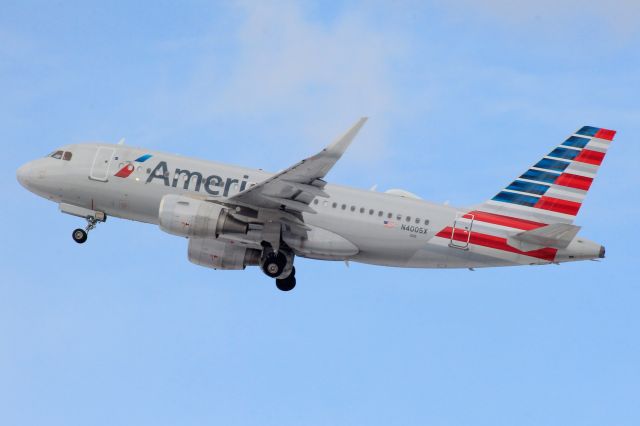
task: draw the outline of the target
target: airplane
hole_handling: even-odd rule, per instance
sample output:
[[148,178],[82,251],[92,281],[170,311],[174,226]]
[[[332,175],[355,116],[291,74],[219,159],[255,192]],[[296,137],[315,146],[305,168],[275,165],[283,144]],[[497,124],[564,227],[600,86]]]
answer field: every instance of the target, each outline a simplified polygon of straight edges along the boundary
[[86,227],[73,230],[72,237],[78,243],[85,243],[88,233],[110,216],[157,225],[165,232],[188,239],[188,259],[197,265],[222,270],[240,270],[257,265],[283,291],[291,291],[296,285],[294,257],[410,268],[469,268],[552,264],[605,258],[605,247],[578,235],[581,228],[573,223],[616,131],[584,125],[490,199],[472,208],[461,208],[425,201],[410,192],[396,189],[382,192],[329,184],[324,178],[345,152],[368,118],[362,117],[341,137],[318,153],[276,173],[185,157],[117,144],[74,144],[60,147],[48,156],[31,161],[17,170],[17,180],[28,190],[58,204],[61,212],[83,218],[87,221]]

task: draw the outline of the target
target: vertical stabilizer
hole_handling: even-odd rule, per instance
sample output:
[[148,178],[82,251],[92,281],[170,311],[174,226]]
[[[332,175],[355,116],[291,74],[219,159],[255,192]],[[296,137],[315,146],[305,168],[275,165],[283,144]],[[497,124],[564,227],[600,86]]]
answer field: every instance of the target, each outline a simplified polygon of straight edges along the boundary
[[508,217],[526,219],[548,224],[557,223],[572,223],[577,214],[606,154],[616,132],[612,130],[589,126],[584,126],[572,135],[491,199],[479,207],[480,211]]

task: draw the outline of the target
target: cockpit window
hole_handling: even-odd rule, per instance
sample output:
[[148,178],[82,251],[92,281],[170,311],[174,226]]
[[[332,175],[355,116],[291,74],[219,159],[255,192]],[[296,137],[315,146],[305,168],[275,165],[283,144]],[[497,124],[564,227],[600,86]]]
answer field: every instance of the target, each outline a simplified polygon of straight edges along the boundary
[[63,156],[63,160],[68,161],[70,161],[72,157],[72,153],[68,151],[66,151]]
[[57,151],[53,152],[55,153],[50,154],[50,157],[57,159],[61,159],[63,155],[63,151],[61,150]]

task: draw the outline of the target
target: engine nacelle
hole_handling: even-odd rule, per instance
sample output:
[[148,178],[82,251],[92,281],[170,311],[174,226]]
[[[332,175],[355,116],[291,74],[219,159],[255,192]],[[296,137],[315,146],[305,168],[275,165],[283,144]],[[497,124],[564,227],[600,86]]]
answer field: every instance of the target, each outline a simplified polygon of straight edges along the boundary
[[230,243],[225,243],[218,240],[205,238],[192,238],[189,240],[188,253],[188,257],[191,262],[198,265],[215,269],[232,270],[239,270],[243,269],[247,266],[260,264],[261,251],[256,249],[249,248]]
[[219,204],[171,194],[163,197],[160,204],[159,213],[159,225],[162,230],[170,234],[187,237],[210,238],[217,238],[220,233],[235,233],[246,234],[248,230],[248,224],[233,218],[225,207]]

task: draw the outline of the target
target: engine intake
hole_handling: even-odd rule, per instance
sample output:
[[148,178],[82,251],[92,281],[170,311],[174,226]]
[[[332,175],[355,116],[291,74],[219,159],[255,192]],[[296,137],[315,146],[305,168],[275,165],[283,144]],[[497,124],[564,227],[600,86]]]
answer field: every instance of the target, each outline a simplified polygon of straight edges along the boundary
[[159,225],[162,230],[170,234],[187,237],[212,238],[217,238],[219,234],[227,233],[246,234],[248,230],[248,224],[231,216],[226,208],[218,204],[172,194],[163,197],[160,204],[159,213]]

